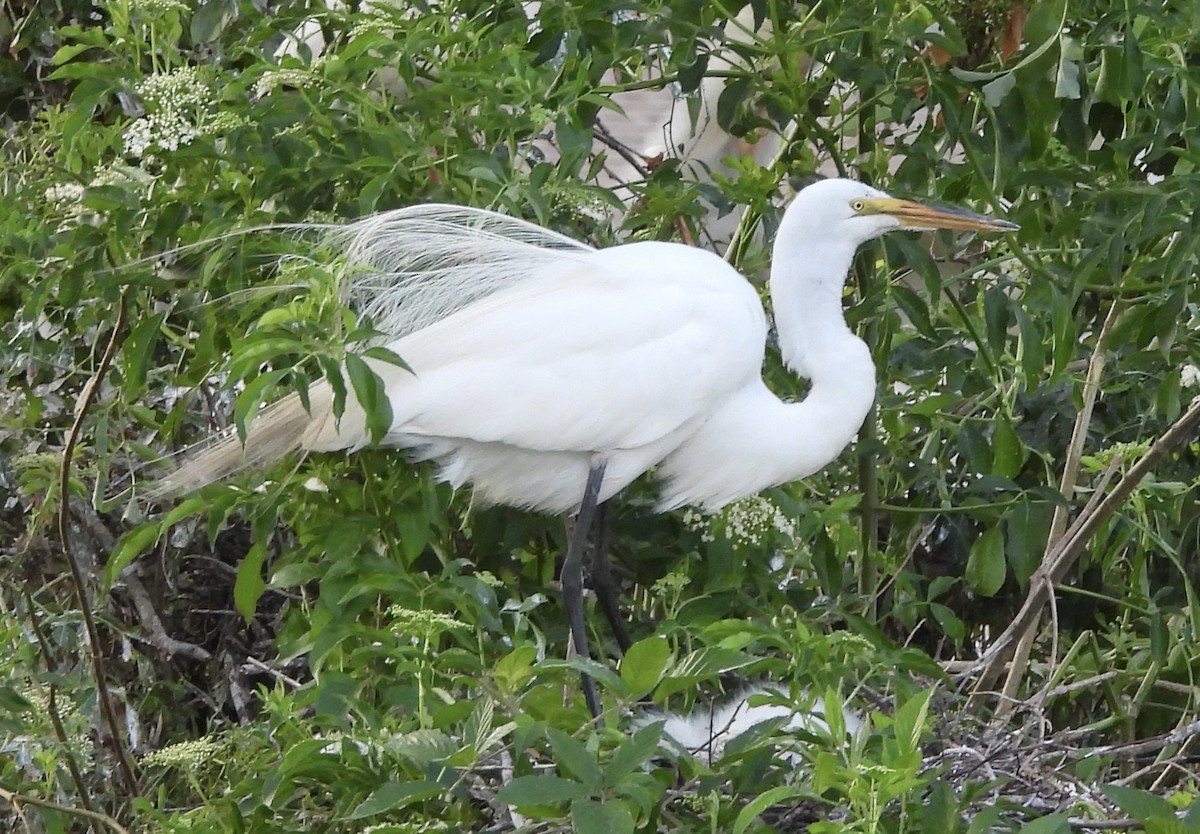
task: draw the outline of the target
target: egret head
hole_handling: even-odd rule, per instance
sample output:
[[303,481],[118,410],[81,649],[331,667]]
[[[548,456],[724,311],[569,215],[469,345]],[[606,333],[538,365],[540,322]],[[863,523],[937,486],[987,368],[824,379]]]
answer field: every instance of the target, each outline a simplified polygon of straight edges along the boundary
[[855,181],[844,179],[828,179],[815,182],[798,193],[791,212],[810,233],[829,236],[844,236],[858,245],[893,230],[914,230],[918,231],[942,229],[991,232],[1016,231],[1020,226],[1007,221],[955,208],[935,206],[892,197],[884,192]]

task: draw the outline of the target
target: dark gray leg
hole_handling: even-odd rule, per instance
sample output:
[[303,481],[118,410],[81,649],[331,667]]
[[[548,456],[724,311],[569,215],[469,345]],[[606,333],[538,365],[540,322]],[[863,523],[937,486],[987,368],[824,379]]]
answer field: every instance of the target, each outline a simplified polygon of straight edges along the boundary
[[[586,633],[583,604],[582,560],[588,537],[597,506],[605,465],[601,464],[590,470],[582,502],[574,522],[560,576],[563,598],[575,652],[580,657],[591,658]],[[583,692],[590,712],[594,718],[599,718],[601,710],[595,683],[587,674],[583,674],[581,680]]]
[[619,589],[612,576],[609,555],[609,548],[611,513],[611,502],[605,502],[598,507],[595,524],[596,532],[594,546],[592,568],[592,585],[598,600],[622,653],[626,652],[633,643],[626,623],[621,612],[619,602]]

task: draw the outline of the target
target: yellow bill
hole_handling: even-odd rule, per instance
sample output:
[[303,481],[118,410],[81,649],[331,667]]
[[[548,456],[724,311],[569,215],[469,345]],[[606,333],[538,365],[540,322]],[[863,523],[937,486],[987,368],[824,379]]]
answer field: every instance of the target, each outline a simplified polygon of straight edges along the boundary
[[888,197],[864,200],[863,213],[888,215],[899,221],[904,228],[915,230],[931,230],[940,229],[989,232],[1018,231],[1019,225],[1008,221],[951,207],[934,206],[908,200]]

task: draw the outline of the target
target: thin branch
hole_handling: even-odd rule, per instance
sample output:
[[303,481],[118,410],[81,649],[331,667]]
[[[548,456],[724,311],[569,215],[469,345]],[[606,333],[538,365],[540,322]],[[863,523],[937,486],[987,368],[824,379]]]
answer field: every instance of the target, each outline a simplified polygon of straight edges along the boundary
[[[90,796],[73,752],[70,748],[67,735],[57,706],[57,686],[52,679],[47,683],[48,691],[47,710],[57,739],[62,749],[71,778],[80,801],[88,811],[93,811]],[[28,608],[30,623],[39,647],[39,653],[48,672],[52,675],[55,671],[49,641],[42,626],[35,601],[29,589],[26,585],[23,590]]]
[[176,639],[169,635],[143,584],[133,571],[127,571],[122,577],[122,583],[132,602],[145,632],[143,636],[148,643],[166,653],[168,657],[179,655],[200,661],[208,661],[213,656],[203,647]]
[[1085,509],[1035,572],[1024,605],[1014,621],[980,657],[978,682],[971,700],[976,704],[986,686],[995,679],[1018,634],[1022,634],[1039,615],[1053,586],[1061,581],[1067,570],[1105,521],[1109,519],[1133,492],[1137,486],[1163,457],[1193,436],[1200,425],[1200,400],[1162,434],[1120,480],[1112,490],[1101,499],[1107,484],[1107,478],[1120,461],[1120,455],[1114,456],[1112,464]]
[[61,460],[58,517],[58,529],[64,555],[69,565],[72,580],[87,633],[98,699],[107,724],[122,775],[131,796],[138,796],[139,790],[133,763],[121,738],[121,728],[107,685],[106,662],[96,622],[92,614],[85,581],[71,544],[70,529],[70,479],[73,456],[88,411],[123,339],[127,312],[127,297],[123,291],[118,304],[117,317],[104,352],[93,375],[84,387],[75,411],[75,419],[66,438]]
[[104,814],[92,810],[65,805],[37,797],[15,793],[0,786],[0,797],[16,808],[23,804],[39,807],[84,818],[92,822],[98,822],[103,824],[119,834],[129,834],[129,832],[114,819]]

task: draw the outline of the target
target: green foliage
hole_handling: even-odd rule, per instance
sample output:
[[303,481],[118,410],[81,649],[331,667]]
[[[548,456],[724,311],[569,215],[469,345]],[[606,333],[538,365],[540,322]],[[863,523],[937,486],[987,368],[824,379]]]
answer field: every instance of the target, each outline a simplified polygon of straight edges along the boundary
[[[816,808],[812,831],[1066,831],[1066,811],[1030,821],[1020,803],[993,805],[991,778],[926,769],[936,740],[949,742],[940,661],[971,658],[1014,618],[1052,540],[1086,503],[1111,466],[1122,477],[1200,394],[1197,220],[1198,21],[1192,3],[1036,2],[1022,29],[1007,2],[844,0],[808,5],[752,3],[747,19],[721,4],[367,4],[179,2],[55,2],[0,12],[0,95],[7,116],[0,179],[0,488],[1,492],[0,633],[12,650],[0,658],[0,787],[21,797],[32,830],[83,831],[82,807],[145,831],[441,831],[499,829],[522,818],[537,830],[760,832]],[[877,414],[845,463],[707,518],[692,512],[652,517],[642,484],[616,509],[612,542],[635,616],[635,645],[622,661],[601,633],[602,660],[566,659],[567,629],[551,590],[566,536],[558,520],[473,506],[395,451],[314,456],[205,490],[148,521],[125,489],[155,476],[158,457],[224,426],[244,435],[261,406],[321,378],[364,404],[376,439],[391,417],[366,358],[397,363],[343,304],[332,255],[285,224],[328,223],[427,200],[496,208],[594,243],[705,234],[717,213],[747,208],[735,261],[757,280],[789,185],[821,172],[852,174],[897,192],[995,211],[1023,227],[1003,241],[893,235],[861,259],[850,316],[881,368]],[[1058,585],[1054,622],[1040,630],[1016,701],[1036,696],[1037,717],[1107,751],[1058,764],[1089,785],[1131,775],[1106,745],[1189,727],[1197,708],[1197,455],[1194,435],[1157,463],[1091,537]],[[869,716],[869,733],[845,745],[807,732],[783,741],[770,721],[711,764],[666,749],[658,725],[632,721],[648,707],[686,711],[755,678],[778,681]],[[597,125],[613,126],[630,90],[670,86],[696,116],[707,108],[734,135],[787,134],[773,166],[740,157],[702,177],[673,159],[612,189],[615,152],[595,143]],[[1196,830],[1195,774],[1165,746],[1153,768],[1069,811],[1126,813],[1154,831]],[[122,343],[81,424],[65,488],[59,469],[80,397],[91,384],[121,304],[128,312]],[[103,690],[121,707],[120,742],[138,758],[139,797],[119,786]],[[80,595],[101,620],[108,675],[98,684],[81,620]],[[576,688],[580,668],[601,681],[605,726],[590,723]],[[77,595],[55,522],[62,501],[84,592]],[[776,391],[799,397],[796,381],[772,356],[765,373]],[[723,86],[703,107],[697,92],[715,77]]]

